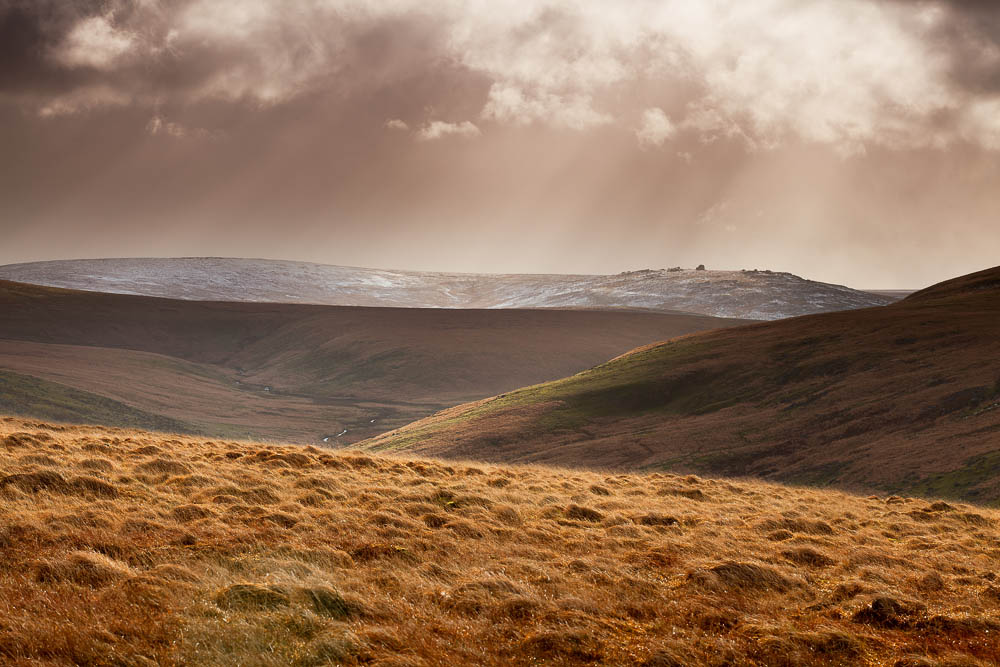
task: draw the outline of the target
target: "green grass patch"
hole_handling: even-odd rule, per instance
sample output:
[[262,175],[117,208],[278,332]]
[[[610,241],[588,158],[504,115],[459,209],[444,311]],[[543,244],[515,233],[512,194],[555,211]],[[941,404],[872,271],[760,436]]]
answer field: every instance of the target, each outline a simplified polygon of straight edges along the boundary
[[[920,496],[970,500],[976,501],[978,497],[990,492],[988,488],[983,488],[982,485],[995,480],[1000,469],[1000,450],[997,450],[971,457],[965,461],[963,466],[955,470],[930,476],[907,484],[898,491]],[[992,505],[999,504],[995,501]]]
[[452,417],[415,429],[410,429],[380,444],[379,450],[400,450],[415,445],[428,436],[447,431],[451,426],[469,422],[508,410],[545,404],[553,405],[529,427],[534,432],[570,431],[602,417],[629,416],[653,412],[664,414],[707,414],[750,398],[746,383],[731,369],[683,369],[687,365],[710,358],[710,347],[701,341],[681,340],[669,342],[626,355],[563,379],[522,388],[499,396],[485,403],[472,407]]
[[31,376],[0,370],[0,413],[63,422],[93,424],[181,433],[194,433],[192,427],[184,422],[141,410],[109,398]]
[[840,477],[848,468],[851,462],[845,461],[835,461],[810,467],[789,474],[779,475],[782,483],[816,487],[825,487],[838,485],[844,481]]

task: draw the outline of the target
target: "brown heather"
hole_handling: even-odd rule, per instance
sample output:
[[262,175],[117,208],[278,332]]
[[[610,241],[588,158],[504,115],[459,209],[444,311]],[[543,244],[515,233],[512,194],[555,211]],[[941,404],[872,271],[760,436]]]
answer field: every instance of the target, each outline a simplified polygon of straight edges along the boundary
[[1000,663],[1000,582],[994,580],[1000,553],[999,513],[979,507],[898,497],[867,497],[739,480],[713,480],[669,474],[613,474],[538,467],[482,465],[169,436],[132,430],[64,426],[0,417],[0,663],[7,665],[476,665],[563,664],[656,665],[984,665]]

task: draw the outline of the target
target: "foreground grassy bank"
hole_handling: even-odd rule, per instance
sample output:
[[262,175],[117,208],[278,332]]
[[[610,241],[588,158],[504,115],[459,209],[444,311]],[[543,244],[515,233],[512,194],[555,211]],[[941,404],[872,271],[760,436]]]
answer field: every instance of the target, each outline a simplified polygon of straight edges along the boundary
[[1000,663],[999,513],[972,506],[895,497],[867,497],[744,481],[711,480],[663,473],[631,475],[450,462],[188,438],[127,430],[61,426],[16,418],[0,418],[0,662],[7,664],[221,665],[422,664],[510,664],[967,665]]

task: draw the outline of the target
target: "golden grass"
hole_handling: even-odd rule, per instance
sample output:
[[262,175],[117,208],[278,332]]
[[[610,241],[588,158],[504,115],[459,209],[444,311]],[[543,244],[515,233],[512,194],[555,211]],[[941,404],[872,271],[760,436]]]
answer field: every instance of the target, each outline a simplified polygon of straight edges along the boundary
[[167,436],[127,430],[61,426],[0,417],[0,663],[15,665],[213,665],[434,664],[855,665],[982,665],[1000,663],[1000,582],[994,582],[1000,551],[999,513],[965,505],[892,497],[866,497],[743,481],[469,464]]

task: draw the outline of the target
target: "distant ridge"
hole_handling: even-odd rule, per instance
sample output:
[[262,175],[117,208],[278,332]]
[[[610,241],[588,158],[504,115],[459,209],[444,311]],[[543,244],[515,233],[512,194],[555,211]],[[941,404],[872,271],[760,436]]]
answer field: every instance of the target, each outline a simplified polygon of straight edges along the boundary
[[509,274],[468,274],[382,270],[274,260],[213,258],[182,258],[174,259],[103,259],[54,261],[0,266],[0,279],[47,286],[102,292],[194,300],[292,303],[353,306],[499,309],[504,308],[616,308],[687,312],[718,317],[769,320],[814,313],[870,307],[892,303],[893,297],[805,279],[786,273],[767,271],[643,270],[611,275]]
[[911,289],[907,290],[897,289],[866,289],[862,291],[891,298],[895,300],[902,299],[917,291]]

